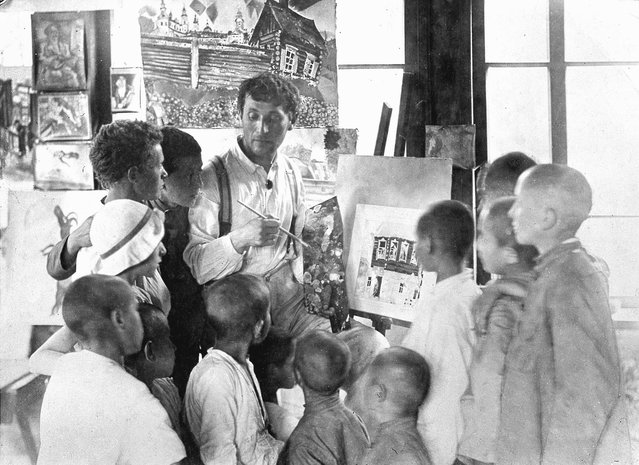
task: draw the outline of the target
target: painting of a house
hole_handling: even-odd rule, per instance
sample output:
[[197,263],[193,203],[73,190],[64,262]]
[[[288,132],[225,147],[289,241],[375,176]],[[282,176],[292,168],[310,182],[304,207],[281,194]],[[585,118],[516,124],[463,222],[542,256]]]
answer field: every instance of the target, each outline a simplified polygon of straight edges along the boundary
[[248,2],[241,0],[196,0],[187,5],[176,0],[149,0],[149,4],[140,9],[139,16],[144,81],[147,100],[147,119],[157,124],[172,124],[184,128],[236,127],[240,124],[236,107],[237,90],[242,81],[261,72],[273,72],[290,78],[300,91],[301,102],[296,123],[298,127],[333,127],[338,125],[335,38],[335,0],[320,0],[309,2],[278,0],[255,0]]

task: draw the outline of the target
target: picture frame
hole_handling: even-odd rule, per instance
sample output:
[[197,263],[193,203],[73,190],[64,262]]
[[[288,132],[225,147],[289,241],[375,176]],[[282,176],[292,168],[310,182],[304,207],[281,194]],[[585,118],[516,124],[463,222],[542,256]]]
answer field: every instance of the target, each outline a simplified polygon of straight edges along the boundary
[[69,93],[56,93],[38,94],[37,99],[38,129],[38,136],[42,141],[65,140],[86,140],[91,139],[91,124],[88,95],[83,92],[71,92]]
[[419,296],[425,289],[434,286],[436,277],[435,273],[422,273],[417,263],[415,247],[416,243],[415,226],[423,211],[417,209],[401,208],[364,204],[357,204],[346,271],[346,285],[351,309],[361,315],[390,317],[396,322],[409,323],[413,321]]
[[142,108],[142,68],[111,68],[111,110],[114,113],[127,112],[139,112]]
[[85,142],[77,143],[56,143],[36,144],[35,149],[34,176],[35,188],[43,190],[93,190],[93,172],[91,163],[89,158],[90,144]]
[[39,91],[62,91],[83,90],[87,89],[85,49],[85,24],[80,12],[47,12],[45,13],[33,13],[32,18],[32,25],[34,76],[35,88]]

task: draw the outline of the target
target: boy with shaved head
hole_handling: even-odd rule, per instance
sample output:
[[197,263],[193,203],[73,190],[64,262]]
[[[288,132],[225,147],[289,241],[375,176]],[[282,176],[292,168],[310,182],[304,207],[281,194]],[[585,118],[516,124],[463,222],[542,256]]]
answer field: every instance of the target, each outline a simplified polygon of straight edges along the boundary
[[216,332],[216,345],[209,349],[207,355],[192,371],[186,388],[185,407],[188,423],[204,464],[275,464],[283,444],[269,435],[267,414],[252,363],[247,359],[251,344],[262,342],[271,326],[269,291],[263,278],[249,274],[235,274],[220,280],[205,288],[204,297],[208,321]]
[[139,352],[143,338],[143,330],[134,293],[130,285],[120,278],[101,275],[91,275],[80,278],[69,287],[64,298],[62,312],[65,323],[78,339],[84,350],[64,355],[57,363],[43,400],[40,431],[41,445],[38,461],[40,465],[53,464],[174,464],[185,457],[184,447],[173,429],[166,412],[144,384],[126,372],[122,365],[124,357]]
[[324,331],[317,330],[307,334],[298,341],[294,360],[296,378],[304,393],[305,403],[304,415],[293,432],[280,459],[280,463],[295,465],[345,465],[356,464],[359,457],[370,443],[367,432],[361,419],[344,406],[339,396],[339,389],[349,373],[351,358],[348,346],[334,335]]
[[502,410],[497,450],[497,464],[535,464],[576,463],[593,464],[630,463],[627,425],[620,378],[621,374],[616,338],[610,313],[606,279],[583,249],[575,234],[589,214],[592,203],[592,193],[589,183],[581,173],[567,166],[546,164],[528,169],[518,180],[515,192],[517,197],[509,212],[517,240],[521,244],[534,245],[540,253],[535,270],[538,276],[529,289],[521,319],[517,326],[506,356],[502,397]]
[[426,360],[420,355],[412,350],[400,347],[392,347],[381,351],[369,366],[356,386],[352,402],[353,407],[361,415],[371,435],[371,447],[358,462],[362,465],[430,465],[430,461],[428,453],[416,425],[419,408],[426,397],[430,386],[430,372]]

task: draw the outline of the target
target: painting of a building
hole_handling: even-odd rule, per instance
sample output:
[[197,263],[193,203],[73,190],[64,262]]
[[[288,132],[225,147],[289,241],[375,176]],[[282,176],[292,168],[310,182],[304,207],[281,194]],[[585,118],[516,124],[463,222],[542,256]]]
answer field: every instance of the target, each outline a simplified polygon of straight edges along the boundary
[[251,45],[273,49],[272,70],[294,78],[303,79],[317,83],[323,55],[326,50],[326,42],[317,28],[314,21],[295,12],[289,8],[287,0],[276,2],[272,0],[267,0],[249,41]]

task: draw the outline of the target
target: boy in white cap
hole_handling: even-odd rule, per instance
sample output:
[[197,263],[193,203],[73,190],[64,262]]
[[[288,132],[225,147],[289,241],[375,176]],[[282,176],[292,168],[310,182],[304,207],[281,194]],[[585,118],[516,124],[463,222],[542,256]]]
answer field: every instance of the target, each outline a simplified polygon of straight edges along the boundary
[[[123,279],[131,285],[138,301],[152,303],[149,294],[136,284],[143,277],[154,276],[165,250],[161,240],[164,234],[163,213],[131,200],[115,200],[108,203],[95,215],[91,227],[90,235],[94,250],[99,258],[90,270],[91,274],[96,273],[117,276]],[[70,351],[78,341],[74,334],[64,325],[31,356],[30,367],[33,372],[50,375],[56,362],[61,355]]]

